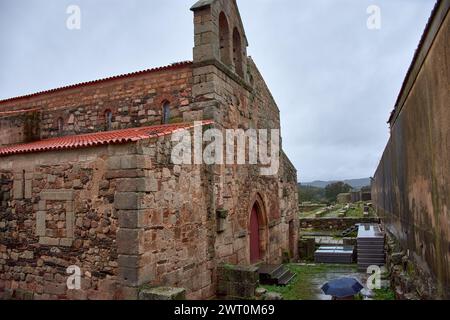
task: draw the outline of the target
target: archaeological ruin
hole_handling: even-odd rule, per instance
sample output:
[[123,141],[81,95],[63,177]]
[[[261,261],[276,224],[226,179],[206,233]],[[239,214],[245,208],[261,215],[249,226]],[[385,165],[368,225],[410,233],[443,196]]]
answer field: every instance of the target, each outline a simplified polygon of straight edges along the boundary
[[[167,66],[69,86],[0,101],[0,299],[137,299],[142,286],[161,286],[185,289],[186,299],[205,299],[217,296],[218,268],[224,264],[248,267],[257,262],[281,263],[283,258],[295,259],[297,255],[298,222],[297,211],[297,172],[281,148],[279,170],[275,175],[260,175],[260,165],[214,164],[176,165],[171,160],[173,145],[172,134],[181,130],[234,129],[280,129],[280,112],[262,76],[247,51],[248,42],[235,0],[201,0],[193,6],[195,41],[192,61],[176,63]],[[69,289],[67,270],[81,270],[80,289]]]

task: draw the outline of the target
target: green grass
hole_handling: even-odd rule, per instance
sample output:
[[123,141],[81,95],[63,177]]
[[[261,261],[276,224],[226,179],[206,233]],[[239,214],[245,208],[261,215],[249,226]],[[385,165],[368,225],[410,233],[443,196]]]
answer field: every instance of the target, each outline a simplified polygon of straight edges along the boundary
[[374,298],[374,300],[395,300],[395,293],[389,288],[385,288],[383,289],[374,289],[373,291],[375,295]]
[[[310,300],[315,298],[314,287],[316,285],[311,282],[316,277],[331,271],[342,268],[342,265],[322,264],[318,264],[316,265],[287,265],[290,271],[294,272],[296,276],[292,282],[288,285],[283,287],[279,286],[275,286],[263,285],[264,288],[271,292],[275,292],[281,294],[285,300]],[[356,271],[356,267],[354,267],[354,271]]]
[[355,217],[359,218],[364,216],[363,213],[363,209],[358,207],[354,208],[351,208],[347,211],[346,216],[347,217]]

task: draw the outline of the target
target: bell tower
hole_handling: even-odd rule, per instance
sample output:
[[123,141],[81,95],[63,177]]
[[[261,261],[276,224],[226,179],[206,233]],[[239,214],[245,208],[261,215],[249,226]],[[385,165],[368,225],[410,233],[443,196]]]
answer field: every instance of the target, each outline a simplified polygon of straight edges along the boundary
[[221,69],[223,68],[239,78],[245,82],[248,80],[247,69],[247,50],[248,44],[243,25],[236,1],[237,0],[199,0],[191,9],[194,13],[194,29],[195,45],[193,51],[193,58],[194,64],[201,65],[215,65]]

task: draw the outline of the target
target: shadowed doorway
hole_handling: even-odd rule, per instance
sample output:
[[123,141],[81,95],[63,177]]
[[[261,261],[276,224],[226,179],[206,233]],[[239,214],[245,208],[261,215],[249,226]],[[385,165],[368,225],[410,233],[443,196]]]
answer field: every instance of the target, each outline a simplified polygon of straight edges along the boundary
[[260,261],[261,257],[260,246],[260,236],[259,232],[260,228],[260,224],[258,214],[258,207],[256,203],[255,204],[252,209],[250,221],[250,259],[251,263],[255,263]]

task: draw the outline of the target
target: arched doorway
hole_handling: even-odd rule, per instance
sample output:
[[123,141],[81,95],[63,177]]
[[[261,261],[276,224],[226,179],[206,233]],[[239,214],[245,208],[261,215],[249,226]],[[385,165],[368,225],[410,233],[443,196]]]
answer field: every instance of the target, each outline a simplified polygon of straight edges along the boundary
[[250,223],[250,262],[253,263],[259,262],[261,260],[260,239],[260,223],[258,215],[258,209],[259,211],[257,204],[255,203],[253,207],[251,212]]

